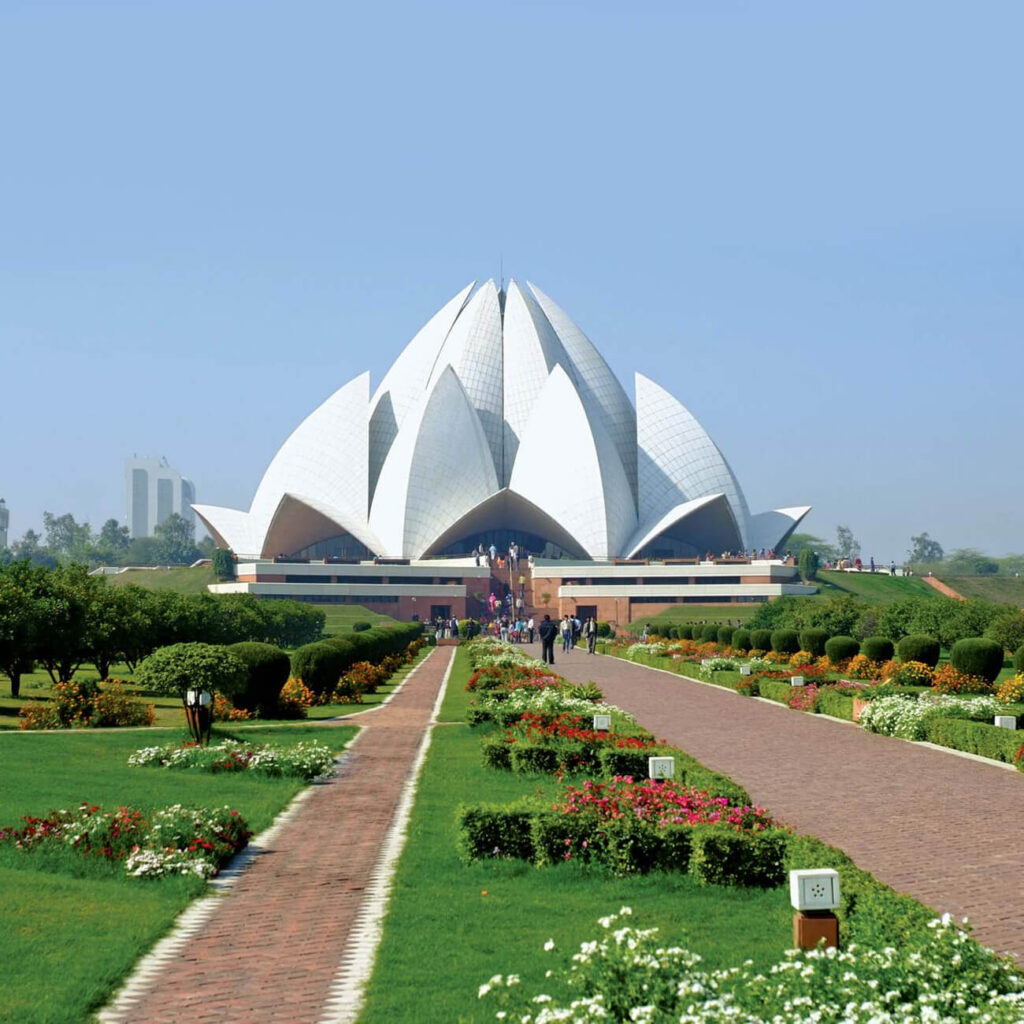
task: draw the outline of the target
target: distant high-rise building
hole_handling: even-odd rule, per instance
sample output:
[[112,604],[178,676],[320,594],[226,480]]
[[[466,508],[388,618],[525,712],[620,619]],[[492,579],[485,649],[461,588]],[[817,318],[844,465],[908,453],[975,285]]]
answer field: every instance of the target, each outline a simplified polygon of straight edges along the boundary
[[0,549],[5,549],[8,545],[9,512],[6,506],[4,499],[0,497]]
[[193,483],[170,467],[164,458],[140,458],[134,457],[125,460],[126,496],[126,522],[133,538],[151,536],[156,526],[162,523],[173,513],[177,513],[188,521],[194,523],[194,514],[191,507],[195,500],[195,489]]

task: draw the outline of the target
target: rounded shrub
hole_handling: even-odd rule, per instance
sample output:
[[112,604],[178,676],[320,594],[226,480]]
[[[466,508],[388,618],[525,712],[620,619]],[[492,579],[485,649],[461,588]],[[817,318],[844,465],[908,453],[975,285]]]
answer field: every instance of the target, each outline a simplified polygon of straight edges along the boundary
[[700,640],[703,642],[717,642],[718,632],[718,626],[711,624],[709,624],[702,627]]
[[731,645],[735,632],[735,627],[725,625],[719,627],[717,633],[717,642],[722,645],[727,646]]
[[732,638],[732,646],[736,649],[743,651],[751,650],[751,632],[743,627],[735,629]]
[[1013,657],[1013,666],[1016,673],[1024,673],[1024,645],[1022,645],[1015,653]]
[[825,645],[825,653],[832,665],[836,665],[849,660],[856,656],[860,650],[860,644],[852,637],[843,635],[830,638]]
[[678,627],[669,627],[668,634],[670,639],[679,639],[679,634]]
[[986,679],[989,683],[993,683],[1002,668],[1004,656],[1002,645],[994,640],[979,637],[962,639],[956,642],[950,650],[950,664],[959,671]]
[[677,627],[678,631],[679,639],[691,640],[693,637],[691,625],[682,625]]
[[605,637],[614,636],[614,632],[609,622],[605,621],[598,621],[597,626],[597,635],[600,637]]
[[894,644],[888,637],[872,636],[863,640],[860,652],[871,661],[882,663],[892,660],[894,655]]
[[934,668],[938,663],[940,652],[940,643],[936,638],[923,634],[912,634],[902,638],[897,645],[897,651],[900,662],[917,661]]
[[825,645],[829,637],[828,630],[810,627],[799,632],[799,649],[807,652],[819,658],[825,654]]
[[343,671],[353,663],[348,650],[333,641],[319,641],[298,648],[291,654],[291,674],[297,678],[301,678],[306,686],[319,696],[333,691]]
[[770,639],[771,649],[777,653],[786,654],[794,654],[801,649],[797,630],[784,628],[773,631],[770,635]]
[[481,630],[480,624],[476,619],[469,618],[458,620],[459,635],[464,639],[471,639],[479,634]]
[[771,630],[762,628],[751,630],[751,647],[748,649],[755,649],[763,651],[770,649],[771,643]]
[[363,632],[372,628],[372,624],[365,621],[357,621],[352,623],[352,632]]
[[256,711],[263,717],[270,717],[274,715],[282,688],[287,681],[292,670],[289,655],[274,645],[256,642],[242,642],[230,645],[226,649],[246,666],[247,674],[246,686],[233,698],[236,706],[252,711]]

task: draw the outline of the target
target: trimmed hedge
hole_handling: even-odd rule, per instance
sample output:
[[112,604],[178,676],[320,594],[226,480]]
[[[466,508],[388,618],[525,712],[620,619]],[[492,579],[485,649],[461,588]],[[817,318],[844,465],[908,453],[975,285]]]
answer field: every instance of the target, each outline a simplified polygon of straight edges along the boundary
[[724,885],[766,888],[773,888],[782,884],[786,877],[785,863],[789,836],[784,830],[772,828],[753,834],[740,833],[720,827],[700,825],[691,827],[691,848],[688,871],[701,885]]
[[817,700],[817,709],[819,713],[848,721],[853,721],[853,697],[840,692],[829,686],[819,688]]
[[766,651],[771,648],[771,630],[760,628],[751,630],[751,649]]
[[865,639],[862,643],[860,652],[872,661],[882,663],[893,659],[895,651],[894,643],[889,638],[880,636],[873,636]]
[[352,624],[352,632],[361,632],[369,630],[373,627],[370,622],[362,621],[357,621]]
[[701,635],[700,639],[704,642],[717,642],[718,632],[718,627],[709,623],[701,628]]
[[751,632],[747,629],[741,627],[735,630],[732,637],[732,646],[736,649],[746,651],[751,648]]
[[693,640],[693,627],[686,625],[678,626],[679,639]]
[[763,678],[758,680],[758,689],[759,695],[767,699],[780,703],[785,704],[792,691],[792,685],[784,680],[770,679]]
[[829,634],[827,630],[819,628],[806,628],[799,633],[800,650],[806,651],[818,658],[825,654],[825,645],[829,638]]
[[497,857],[527,860],[534,859],[534,850],[531,832],[531,822],[536,810],[531,803],[521,802],[517,805],[507,806],[484,805],[458,808],[458,843],[460,854],[467,861]]
[[1004,652],[1001,644],[988,638],[964,638],[956,642],[950,650],[950,662],[954,668],[971,675],[984,677],[990,684],[994,682],[1003,666]]
[[731,645],[735,632],[735,627],[726,625],[718,627],[717,634],[717,642],[723,646],[727,646]]
[[798,631],[784,628],[773,631],[770,636],[771,649],[777,653],[788,654],[794,654],[800,650],[800,641]]
[[233,697],[235,705],[246,710],[258,712],[261,717],[271,717],[275,714],[281,690],[289,678],[291,667],[289,655],[274,645],[256,642],[242,642],[227,646],[226,650],[239,659],[246,667],[248,678],[245,688]]
[[299,648],[291,654],[291,671],[293,676],[298,678],[318,696],[328,693],[336,686],[343,671],[351,662],[346,651],[337,647],[333,642],[319,641]]
[[933,668],[938,664],[940,653],[940,643],[936,638],[923,634],[912,634],[902,638],[897,645],[897,651],[900,662],[919,661]]
[[1016,673],[1024,673],[1024,646],[1021,646],[1015,653],[1013,657],[1013,666]]
[[597,624],[597,635],[600,637],[613,637],[615,634],[613,629],[608,621],[599,620]]
[[982,722],[941,717],[927,717],[924,724],[926,741],[1011,764],[1017,751],[1024,743],[1024,739],[1019,731],[1013,731]]
[[840,635],[829,639],[825,645],[825,653],[832,665],[836,665],[852,658],[860,652],[860,645],[853,637]]

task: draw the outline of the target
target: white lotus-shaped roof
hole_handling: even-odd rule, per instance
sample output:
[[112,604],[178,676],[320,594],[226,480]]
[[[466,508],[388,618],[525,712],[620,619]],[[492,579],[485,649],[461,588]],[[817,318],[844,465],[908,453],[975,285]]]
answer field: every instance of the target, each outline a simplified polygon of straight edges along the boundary
[[751,515],[739,483],[719,449],[688,410],[654,382],[637,373],[635,410],[610,368],[583,332],[540,289],[511,282],[505,291],[489,281],[474,291],[475,281],[457,294],[413,337],[370,397],[368,373],[351,380],[305,419],[282,446],[265,473],[248,512],[205,505],[193,506],[217,542],[244,557],[339,552],[410,558],[469,552],[480,542],[508,537],[533,550],[543,547],[590,559],[779,548],[810,507],[788,508]]

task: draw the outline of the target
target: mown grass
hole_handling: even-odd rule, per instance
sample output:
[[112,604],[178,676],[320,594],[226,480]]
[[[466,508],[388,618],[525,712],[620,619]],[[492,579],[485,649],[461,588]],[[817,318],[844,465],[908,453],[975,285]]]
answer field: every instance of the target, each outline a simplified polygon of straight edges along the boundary
[[155,590],[172,590],[182,593],[205,593],[209,585],[219,582],[211,566],[199,566],[194,568],[131,569],[118,574],[105,577],[109,584],[119,586],[131,583]]
[[910,597],[936,598],[942,596],[919,577],[889,576],[888,571],[872,573],[865,571],[860,573],[831,570],[820,570],[816,582],[820,591],[809,600],[819,600],[848,594],[870,603],[887,603]]
[[940,580],[966,598],[982,600],[1000,604],[1010,604],[1019,608],[1024,606],[1024,577],[992,575],[960,576],[941,574]]
[[481,766],[480,733],[464,724],[468,665],[464,652],[459,651],[439,720],[448,724],[436,729],[423,771],[404,852],[399,863],[390,908],[360,1024],[423,1021],[425,996],[429,993],[430,1019],[458,1022],[490,1021],[493,1012],[477,1000],[477,987],[495,973],[519,972],[524,984],[543,992],[548,958],[541,947],[553,937],[561,949],[570,949],[599,931],[596,919],[625,905],[632,907],[634,925],[660,927],[665,938],[680,941],[720,967],[751,957],[758,963],[772,963],[791,942],[791,912],[785,892],[699,887],[686,875],[662,874],[618,879],[584,871],[572,863],[541,870],[516,861],[492,861],[466,866],[457,858],[455,818],[459,803],[480,801],[505,803],[533,793],[551,794],[553,780],[485,769]]
[[[141,955],[168,929],[174,918],[204,887],[200,881],[175,878],[156,881],[127,880],[118,865],[76,858],[42,857],[3,845],[0,850],[0,932],[3,936],[4,970],[0,976],[0,1019],[35,1024],[57,1024],[84,1019],[107,1000]],[[23,815],[45,815],[50,809],[71,808],[84,801],[112,808],[125,805],[146,809],[177,803],[209,807],[227,804],[241,812],[256,833],[267,827],[303,785],[299,780],[127,767],[127,756],[140,746],[173,741],[178,732],[80,732],[8,734],[0,738],[0,826],[18,826]],[[357,732],[354,728],[303,724],[280,727],[253,726],[245,730],[223,729],[216,734],[286,745],[318,737],[338,751]]]

